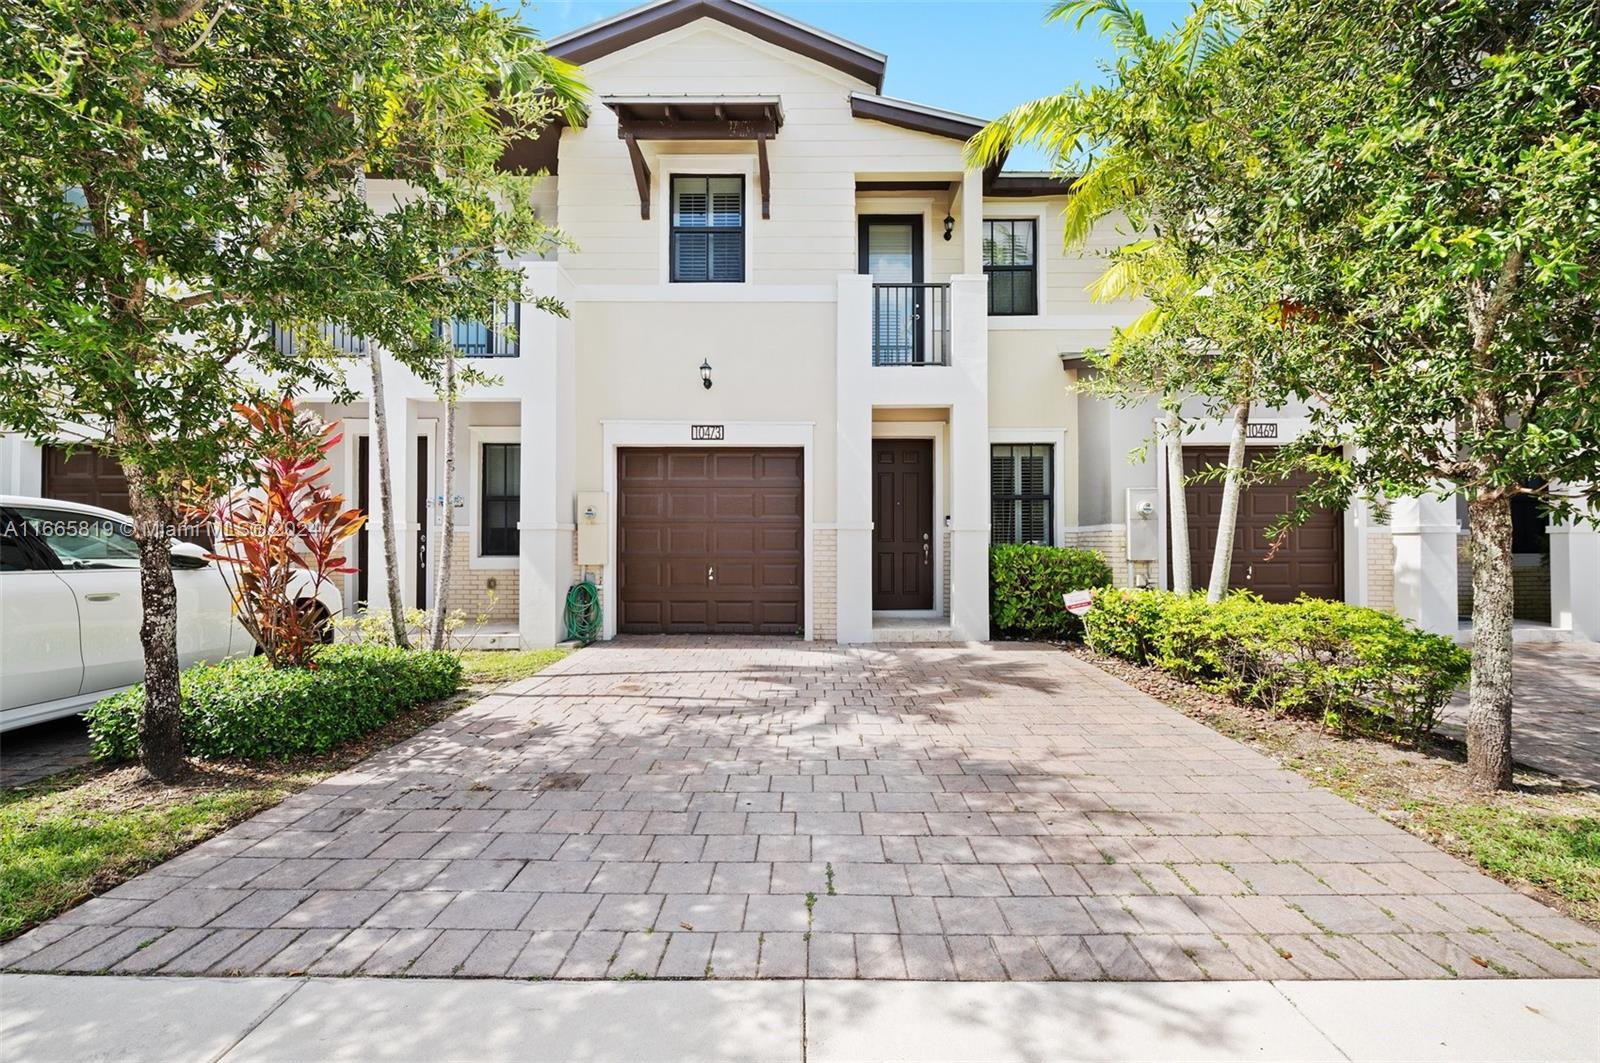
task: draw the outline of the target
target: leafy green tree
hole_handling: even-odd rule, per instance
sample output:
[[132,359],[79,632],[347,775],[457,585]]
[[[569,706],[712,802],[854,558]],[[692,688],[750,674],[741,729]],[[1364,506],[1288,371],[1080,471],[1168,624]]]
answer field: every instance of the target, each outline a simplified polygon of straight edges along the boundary
[[[1197,339],[1224,356],[1241,340],[1248,349],[1249,394],[1273,406],[1292,398],[1309,404],[1310,429],[1258,471],[1265,477],[1300,467],[1318,474],[1290,521],[1320,506],[1430,494],[1465,497],[1472,548],[1474,645],[1468,730],[1469,772],[1480,789],[1511,784],[1511,500],[1532,495],[1555,519],[1595,519],[1600,509],[1600,109],[1600,0],[1218,0],[1196,6],[1180,29],[1119,58],[1111,85],[1028,106],[1004,120],[1015,134],[1091,160],[1076,188],[1091,201],[1111,202],[1152,231],[1149,244],[1130,241],[1113,260],[1155,306],[1138,327],[1119,333],[1105,356],[1145,382],[1175,383],[1225,401],[1229,391],[1198,356]],[[1115,26],[1136,25],[1132,10],[1101,0],[1057,9],[1101,12]],[[1132,253],[1160,266],[1141,275]],[[1222,28],[1195,31],[1204,16]]]
[[[255,392],[326,388],[342,395],[347,354],[328,343],[324,322],[375,341],[420,374],[434,380],[444,353],[434,319],[488,314],[494,303],[520,297],[520,274],[507,259],[556,240],[529,206],[527,179],[498,171],[508,141],[533,135],[559,112],[579,109],[583,87],[571,67],[546,55],[532,33],[505,16],[462,0],[273,0],[0,0],[0,335],[0,425],[44,441],[72,432],[110,453],[127,473],[140,561],[146,696],[140,746],[147,771],[165,780],[181,773],[174,593],[167,548],[180,483],[223,478],[239,457],[225,428],[229,406]],[[404,181],[410,190],[392,209],[378,210],[359,192],[363,173]]]
[[1257,207],[1218,222],[1235,238],[1255,243],[1264,280],[1284,294],[1285,342],[1271,372],[1279,384],[1312,401],[1312,429],[1281,456],[1322,474],[1312,500],[1338,505],[1355,496],[1464,495],[1472,555],[1474,646],[1467,735],[1471,778],[1483,790],[1511,785],[1512,671],[1511,501],[1530,494],[1559,520],[1600,513],[1600,108],[1600,4],[1593,0],[1275,0],[1238,40],[1217,112],[1252,131],[1234,159],[1261,192]]

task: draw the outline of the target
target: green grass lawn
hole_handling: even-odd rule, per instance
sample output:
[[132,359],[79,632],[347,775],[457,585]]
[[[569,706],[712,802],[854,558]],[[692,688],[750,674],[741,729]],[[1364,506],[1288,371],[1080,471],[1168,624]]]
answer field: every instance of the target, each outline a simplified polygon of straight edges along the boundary
[[567,656],[572,651],[562,648],[536,650],[469,650],[462,653],[464,681],[474,684],[498,684],[526,678],[539,672]]
[[1410,808],[1414,815],[1452,849],[1462,850],[1487,871],[1503,881],[1529,883],[1570,901],[1575,915],[1600,924],[1600,818],[1532,807],[1511,808],[1501,804],[1444,804],[1428,803]]
[[[170,787],[146,780],[138,767],[94,768],[71,772],[16,789],[0,791],[0,940],[5,940],[180,853],[297,792],[439,721],[471,701],[459,695],[409,711],[380,729],[325,754],[300,756],[284,762],[213,762],[196,764],[187,779]],[[465,685],[496,685],[532,675],[566,656],[569,650],[469,651],[463,654]]]
[[281,801],[299,787],[292,776],[232,785],[164,787],[137,779],[137,769],[125,768],[109,772],[75,772],[0,795],[0,939],[8,938],[175,855],[238,822]]

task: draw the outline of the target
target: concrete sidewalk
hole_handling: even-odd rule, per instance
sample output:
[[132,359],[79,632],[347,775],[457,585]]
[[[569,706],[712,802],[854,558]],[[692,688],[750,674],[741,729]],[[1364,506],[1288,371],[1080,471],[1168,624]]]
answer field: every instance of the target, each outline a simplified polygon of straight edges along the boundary
[[230,1060],[916,1060],[1219,1059],[1344,1060],[1596,1060],[1600,1038],[1600,982],[1578,980],[1093,983],[942,983],[838,981],[565,982],[280,978],[205,978],[0,975],[0,1056],[12,1063],[40,1060]]

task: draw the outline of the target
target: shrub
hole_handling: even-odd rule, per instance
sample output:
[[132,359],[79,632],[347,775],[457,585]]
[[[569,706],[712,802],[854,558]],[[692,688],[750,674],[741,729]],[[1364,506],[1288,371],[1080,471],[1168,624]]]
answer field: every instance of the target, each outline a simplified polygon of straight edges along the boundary
[[338,576],[356,572],[341,551],[367,520],[323,481],[332,470],[324,461],[342,439],[336,424],[325,424],[312,414],[297,411],[293,398],[286,397],[278,402],[236,403],[233,409],[246,426],[253,473],[243,485],[191,485],[190,515],[202,517],[213,526],[217,547],[208,557],[216,563],[233,596],[238,619],[274,668],[305,666],[326,632],[326,615],[302,604]]
[[[452,653],[409,651],[387,646],[341,645],[320,648],[309,668],[273,669],[264,657],[238,658],[190,667],[181,674],[181,725],[186,751],[197,758],[279,758],[302,752],[321,752],[378,728],[414,705],[448,695],[457,688],[461,674],[461,660]],[[94,756],[106,760],[134,759],[138,753],[138,727],[143,708],[142,686],[105,698],[86,713]]]
[[1100,553],[1090,550],[1033,545],[997,545],[990,549],[991,625],[996,638],[1063,640],[1081,638],[1083,622],[1064,608],[1063,593],[1111,585],[1112,572]]
[[1416,742],[1437,727],[1440,709],[1469,673],[1470,655],[1447,638],[1420,631],[1391,613],[1304,597],[1287,604],[1271,604],[1247,592],[1238,592],[1211,606],[1200,595],[1180,596],[1161,591],[1107,591],[1098,594],[1085,620],[1087,643],[1098,652],[1156,666],[1236,701],[1276,713],[1310,715],[1339,730],[1377,733]]

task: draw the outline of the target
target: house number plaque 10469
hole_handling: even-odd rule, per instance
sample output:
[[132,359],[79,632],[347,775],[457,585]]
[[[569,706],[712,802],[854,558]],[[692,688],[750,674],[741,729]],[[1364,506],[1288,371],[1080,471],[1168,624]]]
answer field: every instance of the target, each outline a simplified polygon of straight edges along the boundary
[[1278,439],[1278,424],[1271,422],[1258,422],[1246,424],[1246,438],[1251,439]]
[[691,425],[691,441],[722,441],[725,437],[725,425]]

